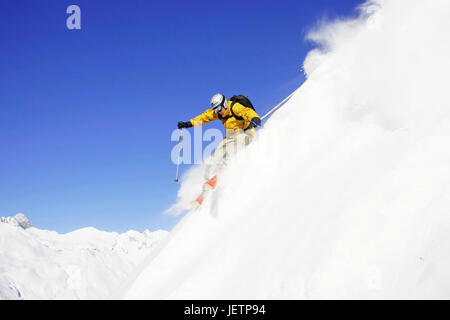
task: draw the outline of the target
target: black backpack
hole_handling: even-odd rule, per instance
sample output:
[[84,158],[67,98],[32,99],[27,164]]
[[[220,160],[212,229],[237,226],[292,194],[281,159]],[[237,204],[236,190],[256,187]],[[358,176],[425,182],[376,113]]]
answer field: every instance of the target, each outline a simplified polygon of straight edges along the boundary
[[236,102],[239,103],[245,107],[255,110],[255,109],[248,97],[244,95],[236,95],[229,99],[232,103],[230,107],[230,111],[231,111],[233,117],[234,117],[238,120],[245,120],[241,117],[236,115],[233,111],[233,107]]
[[253,105],[247,96],[243,95],[234,95],[233,97],[229,99],[229,100],[233,102],[231,106],[231,109],[235,102],[237,102],[244,106],[245,107],[255,110],[254,106]]

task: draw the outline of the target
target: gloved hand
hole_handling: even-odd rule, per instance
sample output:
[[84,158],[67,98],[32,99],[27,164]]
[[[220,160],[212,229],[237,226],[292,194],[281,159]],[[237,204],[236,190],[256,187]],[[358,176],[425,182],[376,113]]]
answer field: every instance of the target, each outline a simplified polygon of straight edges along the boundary
[[255,128],[259,126],[261,126],[261,119],[257,117],[256,117],[252,119],[250,123],[249,128]]
[[187,128],[189,128],[193,126],[191,122],[190,121],[186,122],[180,121],[178,123],[178,129]]

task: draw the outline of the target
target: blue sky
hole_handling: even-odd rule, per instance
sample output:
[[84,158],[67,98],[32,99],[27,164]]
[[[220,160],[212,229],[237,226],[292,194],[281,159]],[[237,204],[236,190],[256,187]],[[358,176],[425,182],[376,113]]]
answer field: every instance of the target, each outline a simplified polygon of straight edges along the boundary
[[[10,216],[22,211],[37,228],[66,232],[89,226],[108,231],[171,229],[179,219],[162,213],[175,201],[178,185],[173,182],[176,168],[169,157],[175,144],[170,138],[178,120],[186,121],[206,109],[211,95],[219,91],[229,96],[238,93],[248,94],[261,116],[305,81],[301,71],[302,62],[311,45],[303,40],[307,31],[323,18],[333,18],[355,14],[354,8],[362,1],[350,0],[213,1],[85,0],[64,1],[59,0],[0,0],[0,216]],[[81,30],[67,30],[66,25],[66,7],[76,3],[81,9]],[[207,125],[211,128],[222,128],[219,123]]]

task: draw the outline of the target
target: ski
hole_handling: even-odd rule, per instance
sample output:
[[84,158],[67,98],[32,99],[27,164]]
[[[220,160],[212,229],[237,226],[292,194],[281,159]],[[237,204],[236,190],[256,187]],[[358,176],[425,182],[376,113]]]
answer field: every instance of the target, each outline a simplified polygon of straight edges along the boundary
[[212,178],[205,182],[203,186],[203,190],[214,190],[216,188],[217,182],[217,175],[214,175]]
[[215,174],[214,176],[204,183],[202,192],[201,193],[196,199],[192,201],[192,204],[197,206],[201,206],[203,202],[208,191],[211,191],[215,189],[217,185],[217,177]]

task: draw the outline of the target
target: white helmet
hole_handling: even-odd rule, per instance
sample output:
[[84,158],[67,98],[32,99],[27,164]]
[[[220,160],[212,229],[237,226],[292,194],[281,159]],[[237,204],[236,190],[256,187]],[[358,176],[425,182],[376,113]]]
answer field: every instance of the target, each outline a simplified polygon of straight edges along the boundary
[[217,113],[221,111],[222,107],[225,108],[227,108],[228,104],[227,105],[227,100],[223,94],[219,93],[216,93],[211,99],[210,103],[211,109],[212,109]]

